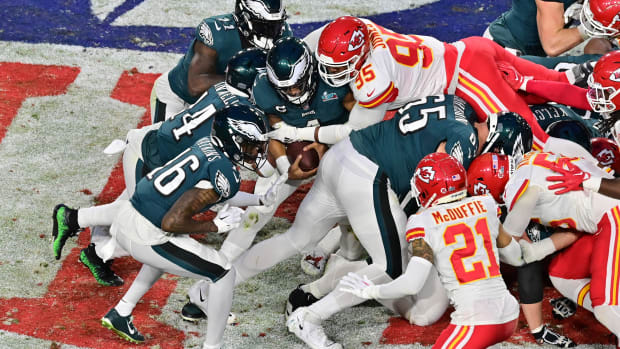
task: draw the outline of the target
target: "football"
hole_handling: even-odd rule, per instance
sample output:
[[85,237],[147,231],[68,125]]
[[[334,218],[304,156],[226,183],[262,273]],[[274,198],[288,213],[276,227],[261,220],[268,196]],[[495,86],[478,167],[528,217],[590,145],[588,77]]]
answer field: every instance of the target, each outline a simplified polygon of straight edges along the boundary
[[288,159],[292,165],[299,154],[302,154],[302,158],[299,164],[300,169],[304,171],[309,171],[314,169],[318,167],[319,163],[319,158],[318,154],[316,150],[312,149],[308,151],[303,151],[303,148],[308,145],[312,144],[312,142],[304,141],[300,141],[298,142],[294,142],[287,145],[286,152]]

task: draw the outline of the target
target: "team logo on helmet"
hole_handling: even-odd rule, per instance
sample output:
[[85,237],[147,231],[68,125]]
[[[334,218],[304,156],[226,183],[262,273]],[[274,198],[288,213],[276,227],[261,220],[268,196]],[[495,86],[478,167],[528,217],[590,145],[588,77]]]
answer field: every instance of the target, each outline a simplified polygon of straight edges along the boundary
[[423,166],[425,167],[418,168],[415,174],[422,182],[429,184],[431,180],[433,180],[435,176],[435,172],[431,166]]
[[597,153],[595,157],[596,157],[600,164],[605,165],[603,166],[608,166],[613,164],[615,160],[614,153],[609,149],[602,149],[601,151]]
[[611,74],[609,78],[612,81],[616,82],[620,82],[620,68],[618,69],[617,69],[613,72]]
[[354,31],[349,42],[348,49],[350,52],[354,51],[363,46],[364,42],[364,35],[362,31],[358,29]]
[[483,195],[491,193],[487,186],[483,183],[481,182],[479,182],[475,184],[473,188],[473,194],[476,195]]

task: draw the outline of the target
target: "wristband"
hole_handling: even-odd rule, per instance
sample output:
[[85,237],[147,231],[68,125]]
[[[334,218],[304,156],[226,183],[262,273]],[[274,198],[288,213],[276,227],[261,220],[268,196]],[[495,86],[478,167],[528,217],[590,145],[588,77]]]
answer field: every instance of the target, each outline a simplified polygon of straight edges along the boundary
[[276,160],[276,166],[280,174],[288,173],[288,170],[291,165],[286,155],[285,155],[278,157]]
[[590,178],[586,180],[582,183],[584,190],[589,190],[593,192],[597,192],[599,191],[602,179],[601,177],[590,177]]

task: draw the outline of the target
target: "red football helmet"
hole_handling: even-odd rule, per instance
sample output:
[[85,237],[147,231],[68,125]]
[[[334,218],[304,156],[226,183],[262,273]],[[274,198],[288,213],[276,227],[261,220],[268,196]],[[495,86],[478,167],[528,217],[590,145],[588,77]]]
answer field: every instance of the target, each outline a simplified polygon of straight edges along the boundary
[[610,113],[615,111],[620,104],[620,51],[612,51],[601,57],[597,62],[592,73],[588,79],[589,89],[587,95],[588,101],[593,111],[600,113]]
[[419,162],[415,172],[411,180],[411,187],[413,195],[415,196],[419,206],[424,208],[438,204],[459,200],[467,195],[466,188],[466,172],[462,164],[453,157],[445,153],[432,153],[427,155]]
[[510,156],[494,153],[485,153],[474,159],[470,165],[467,172],[467,191],[471,196],[480,195],[491,194],[498,203],[503,203],[502,195],[506,184],[514,169],[514,162]]
[[620,151],[617,145],[611,140],[607,138],[598,137],[591,140],[592,151],[592,155],[598,160],[601,165],[612,168],[615,172],[615,174],[620,174]]
[[620,32],[620,3],[616,0],[585,0],[580,15],[580,21],[584,24],[584,28],[588,35],[593,36],[617,36]]
[[370,50],[370,46],[369,33],[365,23],[358,18],[349,16],[344,16],[338,18],[326,26],[323,30],[320,36],[316,53],[319,64],[319,72],[324,81],[331,86],[336,87],[345,85],[356,78]]

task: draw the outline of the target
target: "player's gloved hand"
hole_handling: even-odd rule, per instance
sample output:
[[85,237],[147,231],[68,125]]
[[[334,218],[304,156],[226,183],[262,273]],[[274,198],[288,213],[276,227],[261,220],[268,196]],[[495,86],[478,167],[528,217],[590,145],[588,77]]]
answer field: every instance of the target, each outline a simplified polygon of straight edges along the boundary
[[568,169],[561,166],[554,166],[552,169],[561,175],[555,176],[548,176],[545,180],[552,182],[559,182],[548,186],[548,190],[556,190],[555,194],[560,195],[572,191],[580,191],[584,189],[583,182],[591,178],[590,173],[584,171],[577,167],[575,167]]
[[227,204],[218,211],[216,216],[213,220],[213,222],[216,226],[218,228],[217,233],[224,233],[236,228],[240,225],[244,211],[244,210],[238,207],[231,207]]
[[283,173],[285,174],[280,175],[276,181],[265,193],[259,197],[260,203],[264,206],[271,206],[276,204],[279,192],[281,188],[283,183],[288,179],[288,173]]
[[340,282],[340,289],[341,291],[350,293],[360,298],[369,299],[376,299],[378,295],[378,287],[364,275],[363,277],[358,274],[351,272],[350,271],[347,275],[343,276]]
[[287,124],[281,121],[272,125],[273,130],[267,133],[267,137],[271,139],[275,139],[284,143],[290,143],[302,140],[298,134],[298,129]]
[[[572,76],[572,80],[573,80],[572,84],[583,88],[587,88],[588,86],[587,82],[588,78],[593,71],[596,63],[595,61],[589,61],[576,65],[567,72],[567,76]],[[569,81],[571,80],[569,77]]]
[[512,65],[507,62],[501,61],[497,62],[497,66],[500,71],[502,76],[507,83],[516,91],[521,90],[526,92],[526,86],[527,82],[533,78],[524,76]]

